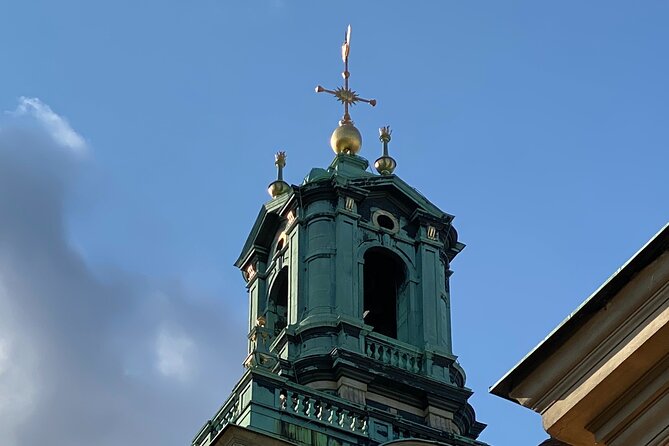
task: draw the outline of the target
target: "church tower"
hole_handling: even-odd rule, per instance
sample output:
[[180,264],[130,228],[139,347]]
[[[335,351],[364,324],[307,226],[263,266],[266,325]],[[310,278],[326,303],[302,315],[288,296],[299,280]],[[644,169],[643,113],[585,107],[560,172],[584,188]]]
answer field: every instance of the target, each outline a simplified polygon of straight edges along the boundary
[[344,116],[330,138],[336,156],[327,169],[313,168],[301,184],[291,186],[282,179],[287,156],[281,151],[276,156],[278,179],[269,185],[271,200],[264,204],[235,265],[241,269],[248,290],[249,306],[248,356],[244,363],[246,370],[227,401],[194,438],[192,446],[257,445],[309,445],[338,446],[413,445],[486,446],[475,439],[486,425],[476,421],[474,411],[467,401],[473,392],[465,387],[465,374],[452,352],[449,283],[451,261],[464,248],[452,223],[452,218],[393,173],[397,164],[387,150],[392,135],[388,126],[379,130],[384,154],[374,163],[378,174],[368,171],[369,162],[358,155],[363,141],[349,114],[349,107],[361,101],[374,106],[376,101],[363,99],[349,88],[350,27],[342,47],[344,85],[332,91],[319,86],[315,91],[333,94],[344,106]]

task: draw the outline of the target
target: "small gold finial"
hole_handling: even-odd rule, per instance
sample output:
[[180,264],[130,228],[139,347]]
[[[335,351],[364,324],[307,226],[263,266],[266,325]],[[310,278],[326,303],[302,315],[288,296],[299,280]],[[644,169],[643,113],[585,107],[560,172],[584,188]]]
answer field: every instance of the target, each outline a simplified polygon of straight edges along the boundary
[[278,151],[275,156],[275,164],[277,168],[277,180],[273,181],[268,187],[268,192],[273,199],[287,192],[291,189],[289,185],[283,179],[283,169],[286,165],[286,160],[287,156],[285,151]]
[[387,154],[387,145],[391,138],[392,131],[389,126],[385,126],[380,128],[379,129],[379,138],[384,144],[384,154],[388,155]]
[[377,159],[375,163],[375,167],[378,172],[383,175],[391,175],[394,171],[396,167],[396,162],[393,158],[389,156],[388,151],[388,143],[390,142],[391,138],[392,131],[389,126],[384,126],[379,129],[379,139],[383,144],[383,153],[381,157]]
[[285,166],[286,164],[286,160],[287,156],[285,151],[280,151],[276,153],[275,158],[275,165],[280,169],[279,172],[279,176],[283,175],[282,174],[282,170]]
[[324,92],[331,94],[344,105],[344,113],[342,118],[339,123],[339,128],[335,129],[331,137],[331,145],[336,154],[344,153],[354,155],[359,152],[362,143],[362,139],[359,131],[354,126],[349,113],[349,108],[359,102],[369,103],[373,107],[377,104],[376,100],[362,98],[354,91],[350,89],[349,84],[350,73],[348,69],[348,61],[350,50],[351,26],[349,25],[345,34],[345,39],[341,47],[342,59],[344,66],[344,71],[341,73],[344,80],[344,86],[336,88],[335,90],[330,90],[318,85],[315,90],[317,93]]

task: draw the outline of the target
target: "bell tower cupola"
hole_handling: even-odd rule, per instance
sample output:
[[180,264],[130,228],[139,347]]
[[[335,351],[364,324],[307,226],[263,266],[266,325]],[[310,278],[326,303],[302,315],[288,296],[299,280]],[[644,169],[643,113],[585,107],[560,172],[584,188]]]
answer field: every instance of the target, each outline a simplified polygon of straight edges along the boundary
[[450,312],[451,299],[449,282],[453,260],[464,248],[453,225],[453,216],[443,211],[394,173],[398,162],[389,154],[390,126],[382,127],[379,132],[383,152],[374,164],[375,174],[361,154],[362,136],[351,119],[350,108],[360,102],[375,106],[378,102],[362,98],[349,87],[349,59],[352,28],[348,27],[342,49],[344,86],[331,90],[318,86],[315,91],[329,93],[343,105],[344,113],[329,142],[336,155],[328,168],[313,168],[299,185],[285,183],[286,152],[276,154],[277,179],[269,185],[270,200],[263,205],[237,261],[248,290],[248,355],[244,363],[245,373],[222,408],[196,436],[193,446],[222,445],[226,429],[234,425],[274,439],[266,444],[334,445],[359,445],[422,444],[460,446],[485,445],[476,439],[485,426],[477,420],[468,400],[472,393],[465,385],[465,374],[453,352]]

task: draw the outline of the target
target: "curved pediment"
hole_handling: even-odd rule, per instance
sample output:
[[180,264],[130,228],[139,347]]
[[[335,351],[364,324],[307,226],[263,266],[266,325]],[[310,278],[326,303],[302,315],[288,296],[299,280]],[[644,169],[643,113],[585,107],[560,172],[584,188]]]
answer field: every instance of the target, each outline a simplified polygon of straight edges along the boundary
[[295,195],[291,192],[265,203],[261,208],[249,235],[239,256],[235,264],[238,268],[243,268],[250,258],[255,254],[267,256],[271,245],[282,222],[284,213],[289,206]]

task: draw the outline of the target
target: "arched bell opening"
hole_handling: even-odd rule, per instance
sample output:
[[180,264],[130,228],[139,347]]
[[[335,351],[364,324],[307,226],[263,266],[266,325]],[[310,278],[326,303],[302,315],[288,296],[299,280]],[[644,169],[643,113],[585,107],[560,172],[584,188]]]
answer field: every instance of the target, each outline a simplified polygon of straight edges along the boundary
[[403,309],[406,305],[407,273],[405,264],[397,255],[388,249],[375,247],[366,251],[364,255],[363,279],[364,287],[364,308],[363,317],[365,323],[374,327],[374,332],[393,338],[398,339],[398,325],[403,325],[406,318]]
[[277,332],[286,327],[287,323],[288,299],[288,267],[284,267],[277,275],[270,292],[268,302],[268,322]]

